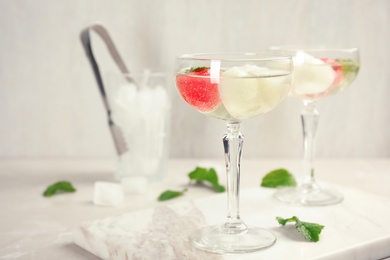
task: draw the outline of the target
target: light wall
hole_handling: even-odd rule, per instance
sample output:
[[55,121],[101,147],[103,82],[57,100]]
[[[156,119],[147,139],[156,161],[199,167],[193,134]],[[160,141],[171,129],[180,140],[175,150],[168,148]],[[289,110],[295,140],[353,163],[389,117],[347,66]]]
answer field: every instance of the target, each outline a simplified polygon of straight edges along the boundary
[[[116,155],[107,126],[105,113],[93,75],[79,40],[79,32],[94,21],[100,21],[108,28],[130,70],[141,70],[147,67],[173,74],[174,57],[182,53],[199,52],[263,52],[269,45],[303,44],[342,46],[358,46],[361,51],[361,68],[358,78],[349,89],[338,95],[322,101],[319,105],[321,116],[317,139],[317,156],[335,158],[390,157],[390,111],[388,102],[390,95],[390,0],[245,0],[119,0],[115,1],[81,0],[66,0],[12,1],[0,0],[0,157],[108,157]],[[300,120],[301,102],[293,99],[287,99],[277,108],[268,114],[243,123],[242,131],[245,136],[244,156],[250,158],[288,157],[299,158],[302,152],[302,138]],[[222,157],[222,136],[225,130],[224,122],[201,115],[187,106],[173,89],[171,140],[171,157]]]

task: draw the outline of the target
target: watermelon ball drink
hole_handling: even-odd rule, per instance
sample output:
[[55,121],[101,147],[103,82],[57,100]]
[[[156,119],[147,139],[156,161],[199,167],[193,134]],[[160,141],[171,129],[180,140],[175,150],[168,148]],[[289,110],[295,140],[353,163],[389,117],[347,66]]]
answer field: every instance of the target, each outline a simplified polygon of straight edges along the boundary
[[348,87],[355,79],[359,70],[359,52],[357,48],[341,49],[325,48],[321,47],[317,48],[307,47],[270,47],[272,53],[283,53],[292,56],[294,65],[293,82],[290,94],[291,96],[302,100],[304,106],[301,116],[303,128],[304,142],[304,167],[302,177],[297,188],[287,188],[276,192],[275,197],[281,201],[293,204],[314,206],[335,204],[340,202],[344,199],[341,193],[328,188],[322,187],[315,181],[315,170],[313,166],[314,150],[314,138],[318,122],[319,113],[316,107],[316,103],[320,100],[340,92]]
[[215,253],[226,254],[253,252],[273,245],[277,239],[273,233],[265,229],[247,225],[241,220],[239,213],[239,187],[240,167],[243,139],[240,129],[240,121],[269,112],[281,102],[290,90],[292,67],[292,60],[290,56],[250,54],[189,54],[176,58],[175,77],[177,89],[183,99],[198,112],[227,122],[227,131],[223,139],[224,150],[226,163],[228,206],[226,222],[221,225],[207,226],[197,230],[191,234],[189,239],[192,245],[202,250]]

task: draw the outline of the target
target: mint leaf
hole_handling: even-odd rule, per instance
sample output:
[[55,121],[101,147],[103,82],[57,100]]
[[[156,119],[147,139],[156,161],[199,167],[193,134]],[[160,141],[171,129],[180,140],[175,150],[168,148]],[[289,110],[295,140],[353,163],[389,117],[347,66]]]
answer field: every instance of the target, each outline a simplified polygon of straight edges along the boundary
[[336,61],[340,64],[342,73],[343,73],[344,77],[346,77],[348,82],[349,80],[350,82],[355,79],[356,75],[358,72],[360,67],[358,62],[354,61],[351,59],[336,59]]
[[193,72],[200,72],[204,70],[209,69],[209,67],[192,67],[186,71],[186,73]]
[[295,225],[299,233],[307,240],[311,242],[315,242],[319,241],[319,235],[324,227],[325,226],[320,225],[316,223],[302,222],[297,222],[296,225]]
[[293,218],[284,219],[280,217],[276,217],[276,218],[279,223],[280,224],[284,226],[285,225],[289,222],[296,222],[300,220],[295,216],[291,217]]
[[291,222],[295,222],[295,226],[297,230],[307,241],[311,242],[315,242],[319,241],[319,235],[324,227],[325,226],[315,223],[305,222],[301,221],[295,216],[294,216],[290,218],[284,219],[280,217],[276,217],[278,223],[284,226],[286,223]]
[[282,169],[277,169],[270,172],[265,175],[262,180],[261,185],[262,187],[266,187],[273,188],[284,186],[295,186],[297,185],[296,181],[294,177],[288,170],[281,168]]
[[181,191],[165,190],[167,191],[162,192],[158,198],[159,201],[164,201],[178,197],[183,195],[186,190],[187,192],[186,188],[185,190]]
[[357,73],[359,69],[359,63],[351,59],[336,59],[337,63],[339,63],[341,67],[341,69],[344,74],[349,73]]
[[198,182],[202,182],[205,181],[210,183],[214,189],[218,192],[222,192],[226,191],[224,186],[219,184],[218,180],[218,176],[214,168],[209,169],[198,167],[193,171],[188,174],[188,175],[190,179]]
[[60,181],[51,185],[44,191],[43,196],[48,197],[52,196],[57,193],[60,192],[75,192],[76,190],[69,181]]

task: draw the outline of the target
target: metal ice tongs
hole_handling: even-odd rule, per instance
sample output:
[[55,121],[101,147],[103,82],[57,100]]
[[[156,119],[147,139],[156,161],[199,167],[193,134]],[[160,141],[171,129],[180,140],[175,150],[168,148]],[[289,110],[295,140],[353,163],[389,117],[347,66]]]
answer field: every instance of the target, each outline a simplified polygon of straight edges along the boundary
[[[112,120],[110,104],[109,104],[99,67],[94,56],[91,46],[91,31],[96,32],[102,39],[105,43],[111,56],[123,74],[128,74],[128,70],[120,55],[115,46],[108,32],[104,26],[100,24],[96,23],[86,28],[82,31],[80,36],[82,44],[92,67],[103,101],[105,107],[107,112],[108,122],[110,129],[114,142],[118,155],[124,154],[127,150],[124,140],[119,127]],[[132,82],[132,78],[126,77],[128,81]]]

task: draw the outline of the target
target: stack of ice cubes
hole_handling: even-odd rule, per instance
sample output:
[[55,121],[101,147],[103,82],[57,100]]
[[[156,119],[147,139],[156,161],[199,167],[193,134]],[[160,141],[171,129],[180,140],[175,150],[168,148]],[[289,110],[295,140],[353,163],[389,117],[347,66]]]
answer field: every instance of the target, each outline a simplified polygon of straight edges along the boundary
[[136,84],[128,82],[122,84],[114,91],[111,104],[112,106],[114,123],[119,126],[123,135],[128,151],[120,156],[117,174],[117,179],[132,176],[143,176],[148,179],[152,179],[156,177],[162,169],[166,152],[166,142],[170,111],[170,102],[167,88],[160,84],[151,85],[147,79]]

